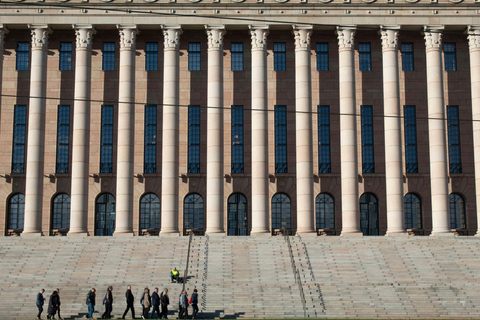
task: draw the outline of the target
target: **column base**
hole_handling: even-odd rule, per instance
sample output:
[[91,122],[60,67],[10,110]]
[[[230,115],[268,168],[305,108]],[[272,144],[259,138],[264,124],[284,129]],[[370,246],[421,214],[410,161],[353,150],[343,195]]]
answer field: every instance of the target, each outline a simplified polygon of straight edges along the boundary
[[350,237],[354,236],[352,237],[362,237],[363,235],[364,234],[360,231],[342,231],[340,235],[341,236]]
[[409,236],[409,234],[405,231],[387,231],[386,234],[386,236],[393,237],[402,237]]
[[255,237],[270,237],[272,236],[270,232],[253,232],[253,230],[250,234],[250,236]]
[[433,232],[429,235],[432,237],[454,237],[455,235],[454,233],[450,231],[446,232],[435,232],[431,231]]
[[39,237],[43,236],[43,233],[42,232],[34,231],[33,232],[27,231],[28,232],[24,231],[21,234],[21,236],[28,237]]
[[301,236],[304,237],[316,237],[318,236],[316,232],[310,231],[297,231],[297,233],[296,234]]
[[215,237],[222,236],[226,236],[225,232],[221,231],[222,232],[214,232],[206,231],[205,234],[209,236],[213,236]]
[[114,232],[113,235],[115,237],[121,236],[120,237],[124,236],[129,237],[133,237],[134,235],[134,233],[132,232]]
[[86,237],[88,236],[88,232],[73,232],[71,231],[67,233],[67,236],[72,237]]
[[178,232],[162,232],[162,230],[159,234],[160,237],[179,237],[180,235],[180,233]]

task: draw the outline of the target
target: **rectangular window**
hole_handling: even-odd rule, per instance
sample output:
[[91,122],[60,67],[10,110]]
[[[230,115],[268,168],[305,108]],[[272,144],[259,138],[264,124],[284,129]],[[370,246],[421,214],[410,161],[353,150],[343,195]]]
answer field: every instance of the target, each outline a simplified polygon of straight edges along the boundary
[[329,47],[327,42],[323,42],[321,43],[317,43],[316,47],[317,63],[317,71],[329,71]]
[[12,173],[25,173],[25,154],[26,132],[27,110],[26,105],[14,105],[14,117],[13,140],[12,165],[11,169]]
[[17,42],[16,59],[16,70],[29,70],[29,42]]
[[411,105],[407,106],[404,106],[404,128],[405,150],[406,173],[418,173],[417,145],[416,119],[416,107]]
[[414,58],[413,43],[402,43],[401,46],[402,67],[402,71],[414,71]]
[[232,43],[231,46],[231,70],[234,71],[243,71],[243,43]]
[[359,70],[362,71],[370,71],[372,70],[371,63],[371,44],[369,43],[365,43],[361,42],[360,44],[359,42]]
[[447,106],[447,115],[448,137],[449,166],[450,173],[462,173],[461,154],[460,138],[459,117],[459,110],[458,106]]
[[112,169],[113,167],[112,163],[113,159],[113,127],[114,107],[111,105],[102,105],[101,124],[101,139],[100,162],[100,173],[112,173]]
[[57,134],[57,143],[56,166],[56,173],[68,173],[69,165],[69,158],[70,124],[70,105],[58,105]]
[[277,71],[285,71],[286,69],[286,43],[284,42],[275,42],[274,45],[274,70]]
[[105,71],[111,71],[115,70],[115,43],[113,42],[104,42],[103,45],[103,59],[102,70]]
[[330,121],[329,106],[318,106],[318,146],[319,168],[319,173],[331,173],[331,163],[330,134]]
[[150,71],[157,71],[158,69],[158,43],[156,42],[147,42],[146,45],[145,53],[146,57],[145,64],[145,70]]
[[144,142],[144,173],[156,173],[156,153],[157,149],[156,145],[157,137],[157,105],[146,105],[145,108],[145,119]]
[[362,173],[375,173],[374,157],[373,118],[373,106],[361,106],[361,127],[362,149]]
[[232,111],[231,122],[231,130],[232,138],[231,136],[232,144],[231,156],[232,166],[232,173],[244,173],[244,127],[243,106],[232,106],[231,113]]
[[444,57],[445,71],[457,71],[456,52],[456,43],[444,43]]
[[275,106],[274,110],[275,132],[275,173],[288,173],[287,160],[287,123],[286,106]]
[[70,42],[62,42],[60,43],[59,56],[59,70],[64,71],[68,71],[72,70],[72,43]]
[[188,173],[200,173],[200,106],[189,106],[188,109]]
[[200,71],[201,69],[201,46],[199,42],[190,42],[188,48],[188,67],[189,71]]

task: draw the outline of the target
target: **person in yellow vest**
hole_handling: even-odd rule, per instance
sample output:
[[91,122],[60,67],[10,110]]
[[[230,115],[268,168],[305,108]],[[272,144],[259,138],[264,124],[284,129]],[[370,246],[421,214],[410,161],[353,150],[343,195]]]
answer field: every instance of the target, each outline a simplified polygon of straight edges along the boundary
[[179,272],[175,267],[171,272],[171,282],[173,283],[174,281],[178,282],[179,276]]

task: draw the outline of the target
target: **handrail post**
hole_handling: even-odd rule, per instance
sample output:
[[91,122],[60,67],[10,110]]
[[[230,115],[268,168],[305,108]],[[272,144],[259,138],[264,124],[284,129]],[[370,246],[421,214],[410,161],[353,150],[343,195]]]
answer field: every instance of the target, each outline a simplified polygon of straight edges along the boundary
[[185,286],[188,274],[189,263],[190,251],[193,234],[193,231],[191,231],[189,237],[188,247],[187,254],[187,258],[186,267],[184,275],[183,285],[182,289],[183,291],[185,290]]

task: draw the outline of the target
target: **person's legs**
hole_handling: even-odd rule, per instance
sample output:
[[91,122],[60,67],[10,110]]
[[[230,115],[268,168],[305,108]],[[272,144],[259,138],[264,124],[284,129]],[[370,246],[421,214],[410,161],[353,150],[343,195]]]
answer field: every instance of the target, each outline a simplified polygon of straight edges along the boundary
[[41,318],[41,314],[43,311],[43,306],[39,305],[41,306],[37,306],[38,310],[37,318],[39,319]]
[[88,307],[88,317],[89,319],[93,319],[94,306],[91,304],[89,304]]
[[58,317],[58,319],[62,320],[60,313],[60,308],[59,307],[57,311]]
[[107,313],[106,317],[107,319],[111,319],[111,313],[113,309],[113,306],[111,302],[107,303]]

